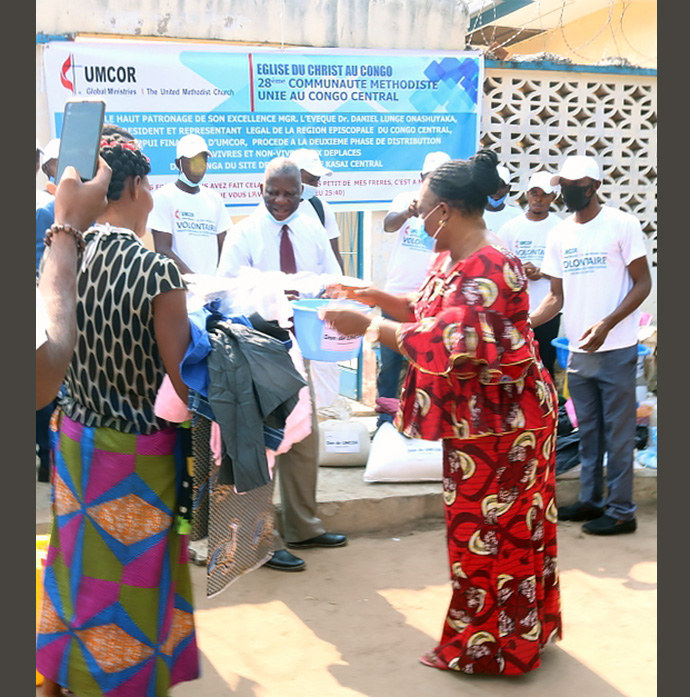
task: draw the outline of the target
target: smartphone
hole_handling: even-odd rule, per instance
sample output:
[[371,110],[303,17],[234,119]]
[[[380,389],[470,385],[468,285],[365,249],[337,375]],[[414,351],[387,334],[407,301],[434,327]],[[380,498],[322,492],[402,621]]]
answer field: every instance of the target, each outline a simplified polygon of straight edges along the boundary
[[92,179],[96,173],[100,148],[101,134],[105,111],[105,103],[100,100],[67,100],[64,110],[56,177],[56,182],[59,183],[65,168],[69,166],[75,167],[83,182]]

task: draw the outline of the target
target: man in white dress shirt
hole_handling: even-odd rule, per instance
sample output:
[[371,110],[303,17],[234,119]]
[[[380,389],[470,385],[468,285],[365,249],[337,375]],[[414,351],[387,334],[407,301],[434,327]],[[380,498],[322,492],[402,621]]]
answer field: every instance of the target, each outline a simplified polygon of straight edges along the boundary
[[292,152],[289,157],[300,169],[301,179],[303,185],[302,200],[300,204],[299,211],[319,221],[325,228],[336,258],[342,270],[344,265],[340,252],[339,245],[340,231],[331,205],[325,200],[317,196],[322,177],[330,177],[334,172],[324,166],[317,150],[300,149]]
[[[299,212],[302,189],[300,170],[293,162],[285,158],[277,158],[268,163],[261,188],[264,204],[259,204],[254,212],[231,229],[225,242],[217,272],[218,276],[236,276],[242,266],[246,266],[265,271],[292,273],[308,271],[320,274],[340,275],[340,269],[323,226]],[[314,410],[312,410],[312,433],[276,459],[281,498],[283,531],[288,547],[299,549],[314,547],[338,547],[347,544],[347,538],[343,535],[326,532],[321,521],[316,515],[316,485],[318,470],[318,429]],[[265,565],[271,568],[286,571],[298,571],[305,568],[305,562],[286,550],[280,537],[276,531],[273,556]],[[314,402],[313,385],[309,379],[311,396]],[[306,369],[309,376],[309,364],[305,359]]]
[[[322,224],[325,229],[336,258],[341,269],[345,269],[339,247],[340,231],[332,208],[328,202],[317,195],[322,177],[330,177],[334,172],[324,166],[317,151],[310,149],[300,149],[292,152],[289,157],[300,169],[303,188],[299,212]],[[314,385],[317,409],[329,407],[339,396],[340,368],[337,362],[311,361],[311,375]]]

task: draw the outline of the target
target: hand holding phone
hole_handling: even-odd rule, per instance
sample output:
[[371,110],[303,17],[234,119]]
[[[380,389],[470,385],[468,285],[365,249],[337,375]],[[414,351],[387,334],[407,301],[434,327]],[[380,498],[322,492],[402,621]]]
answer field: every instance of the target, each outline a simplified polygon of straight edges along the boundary
[[56,177],[56,182],[59,182],[66,167],[70,166],[76,169],[82,181],[92,180],[96,173],[100,148],[101,134],[105,111],[105,103],[100,100],[68,100],[65,106],[61,134]]
[[107,207],[107,193],[112,173],[110,168],[103,158],[98,158],[98,171],[93,179],[85,183],[81,181],[75,169],[70,166],[65,171],[57,187],[55,202],[55,222],[59,224],[68,224],[80,231],[85,231]]

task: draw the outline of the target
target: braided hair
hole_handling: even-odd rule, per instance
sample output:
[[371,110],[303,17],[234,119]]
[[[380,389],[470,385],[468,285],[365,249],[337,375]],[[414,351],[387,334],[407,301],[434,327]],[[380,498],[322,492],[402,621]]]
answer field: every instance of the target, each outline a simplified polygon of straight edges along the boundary
[[487,202],[487,197],[498,189],[501,184],[496,168],[498,161],[497,154],[484,148],[467,160],[452,160],[441,165],[430,174],[427,180],[429,188],[437,197],[445,202],[450,206],[470,215],[483,212]]
[[108,200],[119,200],[121,196],[126,181],[130,176],[134,177],[138,176],[144,178],[151,170],[149,160],[135,144],[119,136],[115,135],[102,138],[100,154],[111,168],[112,175],[107,194]]
[[114,136],[119,136],[123,139],[129,141],[134,141],[135,139],[133,135],[128,131],[121,127],[113,123],[106,123],[102,126],[101,137],[104,138]]

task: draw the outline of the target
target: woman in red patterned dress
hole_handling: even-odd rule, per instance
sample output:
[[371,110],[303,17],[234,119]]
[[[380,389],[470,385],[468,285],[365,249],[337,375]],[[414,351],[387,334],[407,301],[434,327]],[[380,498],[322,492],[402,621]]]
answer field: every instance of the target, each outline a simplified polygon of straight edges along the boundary
[[436,169],[423,184],[418,206],[428,234],[435,238],[437,257],[414,302],[386,294],[374,288],[355,291],[353,297],[380,308],[400,322],[374,319],[354,311],[332,310],[325,315],[341,333],[365,335],[403,353],[410,362],[395,423],[406,436],[443,441],[443,489],[452,592],[452,597],[439,644],[421,659],[424,664],[440,669],[476,673],[516,675],[538,668],[543,646],[561,636],[560,598],[556,556],[555,457],[557,398],[550,376],[541,363],[528,317],[529,306],[524,272],[519,260],[504,248],[490,244],[482,215],[487,196],[498,188],[497,158],[491,151],[481,151],[467,161],[451,161]]

